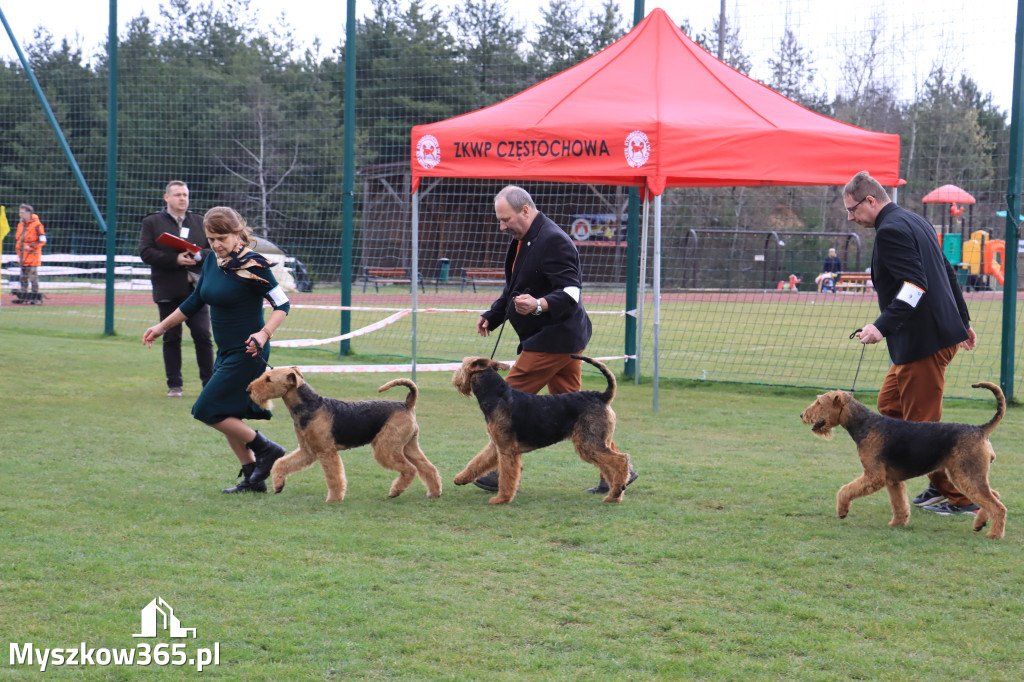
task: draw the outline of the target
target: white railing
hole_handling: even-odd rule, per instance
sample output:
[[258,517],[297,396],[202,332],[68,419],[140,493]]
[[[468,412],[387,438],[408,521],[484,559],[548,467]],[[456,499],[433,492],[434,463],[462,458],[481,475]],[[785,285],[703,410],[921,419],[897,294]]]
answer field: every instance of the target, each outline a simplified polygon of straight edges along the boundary
[[[38,271],[40,288],[53,289],[81,288],[96,289],[105,289],[106,262],[108,258],[103,254],[86,255],[58,254],[43,254]],[[151,290],[150,269],[137,255],[115,255],[115,289],[141,290]],[[20,283],[21,270],[15,254],[1,254],[0,259],[0,285],[5,290]],[[292,274],[294,266],[294,257],[283,257],[285,268]],[[275,260],[280,260],[282,256],[275,254],[270,257]]]

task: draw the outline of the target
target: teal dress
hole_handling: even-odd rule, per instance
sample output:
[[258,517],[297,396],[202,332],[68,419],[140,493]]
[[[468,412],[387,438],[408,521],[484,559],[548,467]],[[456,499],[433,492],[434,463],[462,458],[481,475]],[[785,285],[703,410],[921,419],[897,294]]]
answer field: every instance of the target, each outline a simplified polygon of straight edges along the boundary
[[212,255],[203,262],[201,277],[194,291],[179,308],[189,318],[205,304],[209,304],[213,335],[218,348],[212,376],[203,389],[192,408],[193,417],[209,425],[218,423],[229,417],[244,419],[270,419],[273,414],[252,401],[246,391],[247,385],[265,371],[270,354],[270,343],[265,344],[260,357],[247,355],[245,344],[249,336],[264,327],[263,300],[267,299],[275,310],[289,311],[290,304],[268,267],[256,267],[250,271],[267,282],[248,279],[240,281],[220,268]]

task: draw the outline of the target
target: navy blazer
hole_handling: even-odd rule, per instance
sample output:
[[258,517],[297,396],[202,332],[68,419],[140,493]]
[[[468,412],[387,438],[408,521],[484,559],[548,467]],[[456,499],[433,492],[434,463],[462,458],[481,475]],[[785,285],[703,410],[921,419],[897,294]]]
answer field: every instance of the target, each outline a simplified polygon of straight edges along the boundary
[[[582,293],[579,303],[563,290],[568,287],[583,288],[579,253],[571,238],[543,213],[538,213],[521,242],[512,241],[507,252],[505,262],[505,286],[501,295],[483,315],[492,331],[508,318],[520,339],[517,354],[525,350],[552,353],[574,353],[584,350],[592,335],[592,325],[582,302]],[[523,293],[546,300],[548,309],[540,315],[520,315],[515,310],[513,299]]]
[[[944,348],[955,345],[967,339],[970,317],[955,271],[943,253],[933,227],[921,216],[890,202],[881,209],[875,221],[876,233],[873,249],[871,275],[881,313],[874,324],[886,339],[892,361],[900,366],[929,356]],[[906,281],[925,292],[915,307],[897,298]]]

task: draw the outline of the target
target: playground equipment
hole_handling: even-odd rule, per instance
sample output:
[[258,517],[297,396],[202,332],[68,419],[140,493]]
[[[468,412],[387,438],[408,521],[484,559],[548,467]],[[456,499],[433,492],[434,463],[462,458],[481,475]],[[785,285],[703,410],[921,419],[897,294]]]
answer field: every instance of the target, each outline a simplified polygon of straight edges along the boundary
[[1005,262],[1005,240],[992,240],[986,230],[977,230],[970,235],[971,239],[963,243],[962,254],[962,264],[966,265],[970,277],[992,276],[999,285],[1003,285],[1004,277],[1003,266]]
[[1001,287],[1004,282],[1005,246],[1005,240],[988,240],[984,247],[984,274],[992,275]]
[[[931,191],[922,198],[923,209],[922,214],[927,219],[927,212],[928,204],[935,203],[943,203],[950,204],[950,211],[939,213],[942,220],[941,227],[941,234],[948,234],[952,231],[954,223],[962,214],[963,208],[960,204],[969,206],[967,225],[968,229],[973,226],[973,206],[976,202],[975,198],[963,189],[951,184],[946,184]],[[947,227],[947,215],[949,221]]]

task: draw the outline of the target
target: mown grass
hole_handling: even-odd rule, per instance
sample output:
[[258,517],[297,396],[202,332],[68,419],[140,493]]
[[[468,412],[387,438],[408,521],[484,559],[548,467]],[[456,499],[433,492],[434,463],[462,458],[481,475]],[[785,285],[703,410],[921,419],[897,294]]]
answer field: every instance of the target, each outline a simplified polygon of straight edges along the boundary
[[[420,374],[422,448],[442,472],[446,490],[439,500],[428,500],[419,481],[398,499],[385,497],[392,475],[375,464],[366,448],[344,453],[350,488],[344,503],[327,506],[320,467],[292,476],[283,495],[227,496],[219,492],[238,470],[220,435],[192,420],[188,411],[198,383],[189,376],[184,401],[165,399],[159,350],[143,348],[134,334],[108,338],[74,329],[41,331],[7,323],[0,317],[0,379],[3,390],[0,447],[5,490],[0,496],[0,628],[7,642],[47,647],[133,647],[142,607],[159,595],[198,636],[189,647],[220,645],[222,663],[201,673],[212,679],[294,680],[445,679],[567,679],[1016,680],[1024,678],[1019,636],[1024,616],[1024,526],[1020,521],[1024,427],[1014,407],[992,438],[999,457],[991,476],[1010,512],[1006,539],[995,542],[971,531],[968,517],[937,517],[915,509],[909,527],[890,530],[888,501],[882,493],[857,502],[846,520],[834,518],[834,490],[860,472],[851,440],[842,432],[829,444],[814,438],[798,419],[813,390],[663,381],[658,414],[651,411],[651,385],[622,382],[614,405],[619,418],[616,439],[642,475],[617,506],[583,492],[597,477],[565,444],[526,456],[523,490],[510,506],[488,507],[486,492],[449,482],[484,442],[483,420],[475,403],[456,395],[447,374]],[[181,679],[183,667],[50,668],[48,676],[85,679]],[[309,380],[322,394],[369,399],[389,375],[314,375]],[[991,416],[993,402],[951,400],[945,419],[981,423]],[[259,427],[287,446],[295,444],[290,422],[280,404],[276,418]],[[2,662],[0,677],[35,679],[39,669]],[[302,351],[275,351],[274,364],[305,362]],[[588,376],[587,387],[600,388],[600,378]]]

